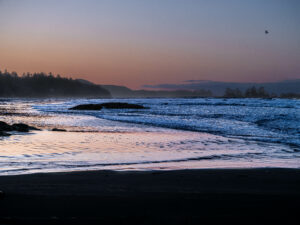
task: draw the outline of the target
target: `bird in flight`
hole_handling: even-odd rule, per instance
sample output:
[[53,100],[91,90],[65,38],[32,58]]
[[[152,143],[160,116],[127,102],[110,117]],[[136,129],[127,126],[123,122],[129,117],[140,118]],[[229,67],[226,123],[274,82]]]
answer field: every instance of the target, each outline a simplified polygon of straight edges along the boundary
[[269,31],[267,30],[265,30],[265,34],[269,34]]

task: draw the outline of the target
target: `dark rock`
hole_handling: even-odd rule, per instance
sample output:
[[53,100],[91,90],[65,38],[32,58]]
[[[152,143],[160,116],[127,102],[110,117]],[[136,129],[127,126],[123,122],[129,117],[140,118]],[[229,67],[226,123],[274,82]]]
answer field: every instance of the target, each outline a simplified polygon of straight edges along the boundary
[[12,135],[3,131],[0,131],[0,137],[3,136],[9,136]]
[[14,131],[23,132],[29,132],[29,130],[38,130],[40,129],[30,126],[27,125],[22,123],[17,123],[19,124],[14,124],[13,123],[12,128]]
[[103,107],[109,109],[145,109],[145,107],[141,105],[135,104],[124,103],[116,102],[108,102],[110,103],[105,103],[101,104],[102,106]]
[[11,126],[8,124],[2,121],[0,121],[0,131],[12,131],[13,130]]
[[52,131],[62,132],[66,132],[66,130],[65,129],[53,128]]
[[84,105],[79,105],[71,108],[68,110],[100,110],[104,107],[101,106],[101,104],[82,104]]
[[22,123],[18,123],[16,124],[10,125],[2,121],[0,121],[0,136],[8,136],[12,135],[6,132],[8,131],[12,131],[25,132],[29,132],[29,130],[39,130],[39,129]]
[[95,104],[84,104],[80,105],[70,108],[70,110],[101,110],[102,108],[113,109],[145,109],[145,107],[141,105],[135,104],[124,103],[118,102],[107,102],[109,103]]
[[29,132],[29,126],[25,124],[20,123],[18,124],[13,124],[12,127],[14,131],[23,132]]

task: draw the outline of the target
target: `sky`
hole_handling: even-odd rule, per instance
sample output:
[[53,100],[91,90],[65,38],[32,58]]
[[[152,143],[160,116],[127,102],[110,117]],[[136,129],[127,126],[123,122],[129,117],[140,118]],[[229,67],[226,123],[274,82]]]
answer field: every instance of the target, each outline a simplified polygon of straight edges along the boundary
[[[300,0],[144,0],[9,0],[0,0],[0,69],[19,72],[50,72],[68,77],[86,79],[99,84],[125,85],[137,89],[146,84],[153,85],[164,83],[180,83],[185,80],[205,80],[239,82],[266,82],[300,78]],[[265,30],[269,30],[269,34],[265,34]]]

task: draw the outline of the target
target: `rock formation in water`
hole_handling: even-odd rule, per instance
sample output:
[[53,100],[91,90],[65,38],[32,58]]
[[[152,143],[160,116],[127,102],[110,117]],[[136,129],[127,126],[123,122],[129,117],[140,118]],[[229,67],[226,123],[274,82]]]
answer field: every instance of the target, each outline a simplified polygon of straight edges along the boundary
[[52,131],[59,132],[66,132],[67,130],[59,128],[53,128]]
[[30,126],[26,124],[21,123],[17,123],[12,125],[10,125],[2,121],[0,121],[0,136],[9,136],[10,134],[6,132],[14,131],[21,132],[29,132],[31,130],[39,130],[39,129],[32,126]]
[[95,104],[83,104],[75,106],[76,107],[69,108],[69,110],[100,110],[104,108],[109,109],[146,109],[146,107],[142,106],[142,105],[125,103],[119,102],[107,102],[109,103]]

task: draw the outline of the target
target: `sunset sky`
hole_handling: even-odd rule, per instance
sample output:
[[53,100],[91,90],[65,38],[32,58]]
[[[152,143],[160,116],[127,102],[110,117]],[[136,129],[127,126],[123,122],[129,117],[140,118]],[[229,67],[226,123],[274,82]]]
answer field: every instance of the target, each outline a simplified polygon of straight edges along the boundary
[[[246,81],[262,82],[296,78],[300,78],[300,0],[294,0],[146,0],[20,0],[0,0],[0,69],[19,72],[47,72],[58,73],[63,76],[86,79],[99,84],[110,84],[125,85],[132,88],[140,88],[143,84],[179,83],[185,80]],[[269,30],[270,34],[265,34],[265,30]]]

